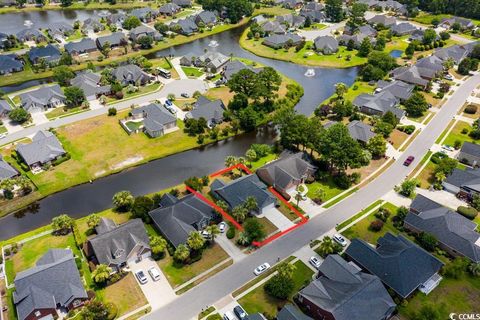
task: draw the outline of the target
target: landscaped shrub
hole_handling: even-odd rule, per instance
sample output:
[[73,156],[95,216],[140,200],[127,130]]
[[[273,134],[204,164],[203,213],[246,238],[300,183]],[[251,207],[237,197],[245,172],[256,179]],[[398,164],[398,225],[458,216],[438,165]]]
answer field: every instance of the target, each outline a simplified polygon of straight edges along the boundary
[[233,226],[229,224],[228,231],[227,229],[226,235],[228,239],[233,239],[235,237],[236,231],[235,227],[233,227]]
[[390,210],[389,210],[386,208],[381,208],[373,215],[377,218],[384,222],[386,222],[391,214]]
[[467,128],[463,128],[461,131],[462,134],[467,134],[469,132]]
[[377,219],[377,220],[371,222],[370,227],[369,225],[369,230],[374,232],[378,232],[379,231],[383,228],[384,222],[381,220]]
[[469,105],[465,108],[464,112],[468,114],[475,114],[477,111],[477,106],[475,105]]
[[431,161],[436,164],[440,163],[441,160],[447,157],[447,155],[441,152],[437,152],[433,154],[431,158]]
[[341,174],[337,174],[334,178],[334,181],[337,186],[342,189],[349,189],[352,184],[351,178],[345,173],[339,173]]
[[108,111],[108,116],[115,116],[117,113],[117,109],[112,107],[113,108],[109,108]]
[[54,166],[57,166],[66,161],[70,159],[71,159],[71,155],[68,153],[66,155],[55,160],[53,163]]
[[397,127],[397,129],[405,133],[410,135],[411,134],[415,131],[415,126],[413,125],[404,125],[406,126],[401,126]]
[[432,235],[431,234],[422,232],[418,235],[417,240],[421,247],[428,251],[433,252],[438,245],[438,240]]
[[118,309],[116,305],[113,303],[109,303],[106,305],[108,312],[107,320],[111,320],[115,319],[118,313]]
[[467,218],[471,220],[472,220],[477,216],[478,212],[474,208],[465,206],[460,206],[457,208],[457,212]]

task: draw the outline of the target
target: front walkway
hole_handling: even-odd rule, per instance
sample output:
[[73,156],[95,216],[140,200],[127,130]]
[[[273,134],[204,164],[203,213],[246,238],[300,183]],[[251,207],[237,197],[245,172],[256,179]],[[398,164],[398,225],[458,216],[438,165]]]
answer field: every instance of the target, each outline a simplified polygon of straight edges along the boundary
[[216,243],[219,244],[222,249],[236,262],[240,260],[246,256],[246,254],[231,241],[226,237],[226,233],[221,234],[215,238]]

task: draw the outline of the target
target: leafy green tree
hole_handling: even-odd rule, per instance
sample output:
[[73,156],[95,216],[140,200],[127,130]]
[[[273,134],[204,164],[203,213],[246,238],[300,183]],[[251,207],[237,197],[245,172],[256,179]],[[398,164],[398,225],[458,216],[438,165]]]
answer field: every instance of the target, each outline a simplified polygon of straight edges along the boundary
[[398,119],[397,118],[391,111],[387,111],[382,117],[382,120],[383,122],[391,124],[393,127],[394,128],[396,127],[398,123]]
[[31,115],[25,109],[21,108],[16,108],[9,112],[9,117],[12,121],[17,122],[21,124],[25,122],[31,118]]
[[256,75],[257,81],[257,91],[256,95],[258,98],[262,98],[266,101],[269,101],[278,96],[277,92],[278,92],[280,86],[282,81],[280,74],[271,67],[265,67]]
[[374,45],[374,50],[381,51],[385,50],[386,44],[386,40],[384,36],[378,36],[378,38],[376,40],[375,47]]
[[438,245],[438,241],[435,236],[431,234],[423,232],[422,232],[418,235],[417,239],[418,243],[426,250],[432,252],[433,252]]
[[58,63],[61,65],[65,66],[72,65],[73,63],[73,59],[71,55],[67,52],[63,52],[61,55],[61,56]]
[[468,268],[471,275],[475,277],[480,277],[480,263],[471,263]]
[[130,210],[135,200],[132,194],[128,191],[122,191],[118,192],[114,195],[112,200],[114,207],[115,210],[121,212],[126,212]]
[[136,40],[137,44],[139,44],[142,49],[148,49],[152,47],[153,42],[153,38],[150,36],[143,36]]
[[267,235],[264,227],[257,218],[247,218],[243,225],[244,231],[250,242],[263,240]]
[[411,58],[415,52],[415,46],[416,48],[415,44],[411,43],[410,42],[405,50],[405,53],[407,57],[407,58]]
[[92,277],[93,281],[97,284],[102,284],[106,283],[109,279],[112,272],[112,268],[104,264],[99,264],[96,268],[92,273]]
[[250,163],[251,166],[253,164],[251,163],[257,160],[257,158],[258,158],[256,153],[255,150],[251,149],[249,149],[247,150],[245,155],[248,160]]
[[23,8],[26,3],[26,0],[15,0],[16,3],[19,8]]
[[187,240],[187,244],[190,249],[194,251],[197,251],[203,248],[205,244],[205,240],[202,236],[198,231],[192,231],[189,235]]
[[243,130],[247,131],[251,131],[255,129],[257,125],[261,120],[262,119],[262,115],[258,112],[251,106],[250,106],[238,112],[238,119]]
[[212,242],[214,242],[217,235],[220,234],[220,230],[218,226],[219,225],[213,224],[206,227],[205,230],[210,234]]
[[388,138],[392,132],[394,128],[391,124],[383,121],[377,121],[375,124],[374,128],[374,132],[378,134],[381,134],[383,137]]
[[165,23],[161,22],[156,22],[154,25],[154,27],[159,33],[163,34],[167,33],[169,29],[167,25]]
[[434,306],[430,304],[425,304],[427,305],[423,305],[415,314],[414,313],[413,320],[440,320],[441,316],[437,306]]
[[342,118],[351,116],[352,115],[354,111],[354,107],[352,102],[348,100],[346,101],[340,100],[336,100],[332,108],[332,112],[335,113],[336,116],[339,121],[343,119]]
[[329,255],[339,253],[342,249],[340,245],[332,240],[329,236],[325,236],[320,244],[320,245],[317,250],[318,254],[322,257],[324,258]]
[[61,1],[61,6],[64,7],[68,7],[72,5],[73,4],[73,0],[61,0],[60,3]]
[[141,218],[143,221],[148,222],[150,221],[150,218],[148,214],[153,208],[154,204],[153,200],[149,197],[145,196],[137,196],[139,197],[135,197],[133,204],[131,208],[132,216],[134,218]]
[[141,23],[140,19],[135,16],[131,15],[133,16],[128,16],[124,21],[122,25],[124,29],[130,30],[135,28],[141,25]]
[[408,115],[414,117],[421,117],[428,109],[428,104],[424,96],[419,92],[414,92],[411,97],[407,100],[404,102],[405,109]]
[[237,163],[237,161],[236,157],[232,156],[227,156],[225,159],[225,165],[227,168],[233,166]]
[[55,67],[53,70],[53,76],[54,80],[58,82],[61,86],[66,86],[68,85],[70,80],[75,76],[72,70],[68,67],[64,65],[60,65],[62,66]]
[[86,100],[86,98],[84,92],[81,88],[72,86],[64,89],[64,94],[66,98],[66,103],[67,107],[72,108],[77,107],[83,104]]
[[424,34],[422,39],[422,43],[425,44],[429,44],[433,43],[436,39],[437,38],[437,34],[435,30],[429,28],[424,31]]
[[295,269],[295,266],[287,263],[281,263],[277,268],[277,273],[265,283],[265,291],[271,296],[275,298],[284,300],[288,298],[293,292],[295,284],[293,280],[293,273]]
[[67,234],[70,232],[73,225],[74,220],[66,214],[63,214],[53,218],[51,224],[52,228],[55,233],[63,234]]
[[257,94],[258,79],[256,73],[249,69],[243,69],[232,75],[232,77],[226,83],[227,87],[233,92],[237,94],[242,94],[247,97],[256,98]]
[[366,4],[358,2],[354,2],[350,9],[348,21],[347,21],[346,25],[351,28],[351,30],[355,32],[358,28],[359,27],[365,24],[365,13],[368,9],[368,7]]
[[411,198],[415,197],[416,193],[415,191],[418,183],[419,182],[415,179],[411,179],[409,180],[405,180],[401,185],[399,191],[400,194],[406,197]]
[[348,91],[348,88],[346,84],[341,82],[335,84],[335,93],[337,96],[339,100],[343,100],[345,95]]
[[184,262],[189,258],[190,254],[188,247],[183,244],[180,244],[176,249],[174,255],[174,259],[177,261]]
[[358,53],[359,56],[362,57],[367,57],[373,49],[370,38],[369,37],[365,37],[362,41],[359,48]]
[[327,18],[333,22],[339,22],[343,20],[344,18],[344,11],[342,7],[342,0],[326,0],[325,3],[325,11]]
[[386,141],[381,135],[376,135],[376,136],[370,139],[367,144],[367,148],[370,152],[374,158],[378,158],[384,156],[386,152],[387,148]]
[[[85,320],[105,320],[109,319],[109,311],[106,305],[105,305],[100,301],[95,299],[95,300],[88,301],[82,309],[81,312],[81,318]],[[66,0],[61,0],[64,1]]]
[[100,222],[100,218],[97,214],[93,213],[95,214],[90,214],[87,218],[87,224],[89,228],[95,228]]
[[167,242],[163,237],[159,236],[153,236],[151,237],[150,238],[150,245],[152,252],[155,257],[163,256],[164,253],[167,247]]

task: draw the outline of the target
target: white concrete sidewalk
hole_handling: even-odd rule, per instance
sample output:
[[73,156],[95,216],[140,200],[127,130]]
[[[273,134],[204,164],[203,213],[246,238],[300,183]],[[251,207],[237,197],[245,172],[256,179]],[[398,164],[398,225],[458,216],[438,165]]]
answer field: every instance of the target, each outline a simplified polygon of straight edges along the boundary
[[262,214],[258,216],[261,217],[265,217],[271,222],[281,231],[283,231],[293,226],[295,224],[291,221],[281,213],[278,209],[274,208],[267,210]]
[[183,70],[180,64],[180,57],[179,59],[178,57],[171,60],[171,64],[178,74],[181,80],[182,79],[188,79],[188,77]]
[[221,234],[215,238],[216,243],[219,244],[222,249],[227,252],[228,255],[236,262],[240,260],[246,256],[246,254],[231,241],[226,237],[226,233],[222,233],[224,234]]
[[390,190],[386,195],[382,197],[382,199],[393,204],[397,206],[401,206],[410,207],[410,205],[412,201],[412,199],[404,197],[393,190]]

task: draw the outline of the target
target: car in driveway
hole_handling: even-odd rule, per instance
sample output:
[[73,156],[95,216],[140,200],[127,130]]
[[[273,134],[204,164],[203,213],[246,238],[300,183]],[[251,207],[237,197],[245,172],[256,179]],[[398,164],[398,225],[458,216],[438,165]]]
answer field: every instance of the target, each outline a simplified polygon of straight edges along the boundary
[[227,227],[226,223],[224,222],[220,222],[218,225],[218,227],[221,233],[224,233]]
[[228,311],[224,313],[223,318],[225,320],[237,320],[233,313],[229,311]]
[[262,264],[256,268],[255,267],[254,274],[257,276],[263,273],[270,268],[270,265],[268,263],[264,263]]
[[239,305],[237,305],[233,310],[236,316],[241,320],[248,319],[248,315],[244,309]]
[[187,93],[181,93],[181,97],[185,98],[189,98],[189,94]]
[[146,284],[148,281],[148,279],[143,271],[144,270],[137,270],[135,273],[135,275],[140,283],[142,284]]
[[443,149],[447,151],[453,151],[455,150],[452,146],[448,145],[443,145],[442,148]]
[[333,240],[339,244],[343,247],[347,246],[347,242],[345,238],[342,235],[338,234],[334,234],[333,236]]
[[152,267],[148,269],[148,273],[149,273],[153,281],[158,281],[160,278],[160,273],[157,268],[153,267]]
[[408,156],[406,160],[404,161],[403,165],[406,166],[410,166],[410,164],[414,161],[415,157],[413,156]]
[[201,234],[203,238],[208,240],[211,239],[211,235],[208,231],[204,230],[200,232],[202,233]]
[[452,81],[453,80],[453,76],[449,74],[446,74],[444,77],[444,79]]
[[317,269],[320,267],[321,263],[320,259],[316,258],[318,257],[313,256],[309,259],[309,263],[314,267]]

